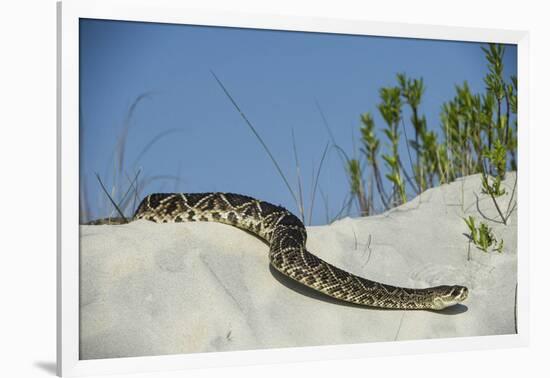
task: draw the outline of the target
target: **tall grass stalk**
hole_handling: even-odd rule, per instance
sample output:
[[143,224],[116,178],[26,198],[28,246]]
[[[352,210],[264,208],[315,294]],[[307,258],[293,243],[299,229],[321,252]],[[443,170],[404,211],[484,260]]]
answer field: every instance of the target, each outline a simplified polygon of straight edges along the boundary
[[302,181],[300,169],[300,165],[297,151],[295,137],[293,129],[291,130],[292,137],[293,155],[294,153],[296,171],[298,191],[298,205],[300,217],[303,223],[305,223],[304,197],[303,196]]
[[[127,139],[133,124],[132,121],[139,105],[146,99],[151,97],[152,92],[146,92],[137,96],[131,104],[126,115],[119,135],[116,140],[115,146],[112,152],[109,160],[111,169],[112,177],[110,181],[110,192],[107,188],[105,181],[101,179],[99,173],[95,173],[97,180],[104,195],[99,199],[108,201],[109,207],[112,206],[112,210],[107,210],[105,204],[99,206],[101,212],[112,215],[113,211],[125,219],[134,211],[140,196],[140,191],[155,181],[180,179],[170,175],[160,175],[149,177],[141,177],[142,169],[136,167],[140,160],[146,156],[150,149],[166,137],[170,135],[183,132],[183,130],[175,128],[160,132],[151,138],[138,153],[136,158],[131,162],[134,171],[133,178],[129,177],[126,166]],[[84,215],[81,214],[81,222],[85,223],[88,219],[90,213],[88,212]],[[89,202],[87,195],[79,200],[85,203]],[[123,180],[128,181],[128,187],[124,188]],[[105,176],[109,178],[109,167],[106,172]],[[133,192],[133,196],[128,195]]]
[[123,219],[125,223],[127,223],[127,219],[124,214],[124,213],[120,208],[119,206],[109,193],[102,181],[98,173],[95,173],[97,179],[102,189],[110,201],[113,206],[116,210],[121,218]]
[[292,197],[297,207],[299,208],[299,202],[296,194],[292,188],[277,161],[266,144],[253,125],[248,119],[244,113],[229,92],[215,73],[211,69],[210,71],[212,75],[220,87],[251,131],[262,146],[265,151],[274,165],[279,175],[283,181],[288,190]]
[[[295,138],[294,131],[292,131],[292,142],[297,179],[298,193],[293,189],[274,156],[267,145],[254,126],[249,120],[236,101],[214,71],[210,70],[212,75],[222,90],[261,145],[269,157],[292,197],[297,208],[303,223],[311,224],[313,208],[314,208],[317,187],[319,178],[328,149],[329,145],[326,146],[323,152],[321,160],[318,167],[314,182],[312,182],[312,192],[310,200],[310,207],[308,211],[305,207],[304,193],[302,177]],[[306,220],[306,212],[309,214]]]
[[116,189],[120,186],[118,181],[123,171],[125,162],[126,145],[129,132],[132,125],[132,121],[135,113],[140,103],[152,96],[152,92],[145,92],[138,95],[131,104],[123,122],[123,126],[121,132],[118,137],[117,143],[114,152],[116,156],[113,162],[113,178],[111,195],[116,196]]
[[329,148],[329,144],[327,143],[324,148],[322,156],[315,175],[315,178],[313,182],[312,192],[310,196],[310,204],[309,209],[308,224],[310,224],[311,226],[312,218],[316,195],[316,191],[318,186],[320,174]]

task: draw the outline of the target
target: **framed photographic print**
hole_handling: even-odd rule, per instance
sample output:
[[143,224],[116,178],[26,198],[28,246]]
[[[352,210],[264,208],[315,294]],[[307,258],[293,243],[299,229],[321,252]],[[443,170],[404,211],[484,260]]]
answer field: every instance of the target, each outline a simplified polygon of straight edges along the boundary
[[528,201],[527,32],[378,23],[359,20],[322,19],[184,9],[177,1],[115,1],[64,1],[58,4],[59,51],[58,198],[58,374],[65,376],[181,369],[195,367],[504,347],[526,345],[528,329],[527,216]]

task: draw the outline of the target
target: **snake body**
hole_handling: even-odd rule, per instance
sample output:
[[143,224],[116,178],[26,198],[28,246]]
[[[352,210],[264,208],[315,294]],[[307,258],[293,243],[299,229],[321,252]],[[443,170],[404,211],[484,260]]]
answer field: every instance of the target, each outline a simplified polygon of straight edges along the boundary
[[[145,196],[131,220],[143,219],[159,223],[202,221],[219,222],[245,230],[264,240],[269,246],[269,260],[273,267],[284,275],[322,293],[342,301],[368,306],[393,309],[421,309],[440,310],[463,301],[468,297],[468,290],[465,286],[447,285],[418,289],[398,287],[369,280],[355,275],[334,266],[311,253],[306,248],[306,229],[300,219],[283,207],[243,195],[230,193],[159,193]],[[92,222],[92,224],[100,224],[104,222]]]

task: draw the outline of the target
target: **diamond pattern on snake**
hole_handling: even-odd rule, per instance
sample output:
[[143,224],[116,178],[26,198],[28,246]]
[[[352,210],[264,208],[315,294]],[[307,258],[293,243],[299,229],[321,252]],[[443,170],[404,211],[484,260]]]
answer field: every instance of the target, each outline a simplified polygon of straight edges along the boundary
[[[417,289],[392,286],[360,277],[336,267],[314,255],[306,249],[307,232],[305,227],[298,217],[282,207],[244,195],[218,192],[219,193],[158,193],[145,196],[130,221],[141,219],[161,223],[203,221],[224,223],[252,233],[269,244],[269,260],[272,266],[284,275],[317,291],[341,301],[372,307],[411,310],[441,310],[464,301],[468,295],[468,288],[457,285],[446,285]],[[125,220],[117,218],[93,221],[88,224],[114,224],[125,223]]]

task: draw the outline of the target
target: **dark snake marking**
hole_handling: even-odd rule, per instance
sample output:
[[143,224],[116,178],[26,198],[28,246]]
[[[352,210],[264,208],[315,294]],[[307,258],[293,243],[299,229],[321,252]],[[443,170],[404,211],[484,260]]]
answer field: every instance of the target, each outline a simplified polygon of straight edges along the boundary
[[[131,220],[143,219],[159,223],[165,223],[195,221],[207,221],[223,223],[245,230],[264,240],[269,246],[269,261],[276,270],[298,282],[336,299],[361,305],[394,309],[421,309],[440,310],[463,301],[468,297],[468,290],[465,286],[449,285],[417,289],[398,287],[375,282],[355,275],[338,268],[310,253],[306,248],[307,231],[300,219],[283,207],[243,195],[230,193],[157,193],[144,197]],[[124,223],[122,218],[90,222],[90,224],[115,224]]]

